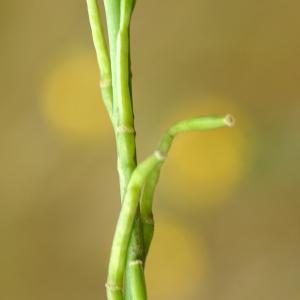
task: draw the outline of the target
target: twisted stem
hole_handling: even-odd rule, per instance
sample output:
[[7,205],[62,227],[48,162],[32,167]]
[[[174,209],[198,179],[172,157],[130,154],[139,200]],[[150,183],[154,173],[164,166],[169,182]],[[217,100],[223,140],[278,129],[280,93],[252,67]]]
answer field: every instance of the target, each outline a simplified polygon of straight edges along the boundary
[[[188,131],[202,131],[224,127],[230,127],[234,126],[235,120],[231,115],[227,115],[224,117],[206,117],[194,118],[187,120],[179,122],[174,125],[164,134],[156,151],[156,155],[161,158],[162,162],[166,158],[171,146],[174,139],[177,134]],[[143,228],[144,242],[145,252],[145,256],[147,256],[151,243],[153,235],[154,229],[154,220],[152,211],[154,194],[159,178],[162,165],[160,162],[149,176],[143,190],[143,194],[141,198],[140,205],[141,220]]]
[[131,300],[147,300],[144,273],[144,264],[152,240],[154,225],[152,209],[154,193],[160,174],[161,168],[176,135],[182,132],[194,130],[206,130],[216,128],[233,126],[234,122],[233,118],[228,115],[224,117],[200,117],[178,122],[164,134],[155,152],[138,165],[136,161],[136,151],[134,121],[131,87],[130,54],[130,21],[136,0],[104,0],[109,40],[109,52],[107,48],[97,0],[87,0],[88,12],[97,59],[100,71],[100,85],[103,100],[115,131],[118,161],[118,169],[120,185],[120,190],[122,205],[114,236],[109,264],[107,284],[106,283],[108,300]]
[[[126,263],[126,255],[135,218],[142,190],[148,180],[153,176],[157,176],[161,166],[166,158],[175,137],[178,133],[193,130],[206,130],[229,126],[233,124],[232,117],[227,116],[225,117],[211,117],[195,118],[180,122],[171,127],[165,134],[161,140],[160,144],[155,152],[138,165],[133,172],[128,184],[115,232],[112,247],[109,266],[108,281],[108,285],[117,288],[122,287]],[[142,198],[141,207],[141,213],[142,221],[146,215],[152,214],[152,198]],[[141,281],[136,275],[135,279],[139,282],[141,287]],[[135,300],[146,299],[144,298],[132,298]],[[151,240],[147,235],[145,239]]]
[[[87,0],[89,16],[92,30],[93,38],[100,70],[104,70],[105,74],[109,74],[110,81],[101,78],[101,86],[103,98],[115,130],[117,150],[121,200],[122,202],[131,175],[136,166],[136,152],[134,122],[131,93],[129,34],[130,21],[134,6],[135,1],[111,0],[104,0],[108,31],[110,50],[110,62],[109,62],[100,16],[99,8],[96,0]],[[139,210],[137,210],[136,220],[128,252],[128,263],[136,259],[144,259],[143,237],[141,224],[139,220]],[[144,287],[143,270],[139,268],[128,268],[126,278],[125,298],[130,299],[131,286],[134,286],[134,282],[141,281],[140,290]],[[122,286],[111,285],[108,281],[107,286],[108,299],[123,299]],[[106,86],[110,83],[109,90]]]

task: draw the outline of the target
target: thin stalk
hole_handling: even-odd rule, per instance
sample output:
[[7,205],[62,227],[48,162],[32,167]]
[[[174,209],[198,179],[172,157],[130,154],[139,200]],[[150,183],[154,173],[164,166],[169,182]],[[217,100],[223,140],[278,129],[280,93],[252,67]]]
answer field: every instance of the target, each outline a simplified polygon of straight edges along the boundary
[[[134,0],[104,0],[108,29],[110,51],[110,60],[107,50],[101,22],[99,8],[96,0],[87,0],[88,10],[101,78],[101,88],[103,100],[115,130],[118,159],[118,168],[122,206],[114,237],[109,265],[107,285],[107,294],[108,300],[124,300],[124,295],[126,300],[147,300],[143,266],[145,262],[145,257],[149,249],[153,233],[154,225],[152,211],[153,194],[159,177],[161,167],[171,146],[173,139],[178,133],[190,130],[203,130],[233,125],[232,117],[227,116],[223,118],[218,117],[196,118],[180,122],[171,127],[163,137],[156,151],[136,167],[136,153],[134,120],[131,91],[130,44],[129,37],[130,21],[135,2]],[[140,209],[139,205],[142,189],[144,190]],[[125,278],[125,295],[123,290]],[[146,247],[144,251],[144,242]]]
[[[130,78],[130,63],[126,64],[126,57],[122,58],[125,62],[120,68],[116,68],[117,48],[117,36],[119,32],[120,1],[105,1],[105,6],[108,25],[108,29],[110,44],[110,54],[112,58],[112,67],[111,67],[108,53],[105,41],[101,20],[100,10],[96,0],[87,0],[88,12],[97,59],[100,71],[100,84],[103,100],[115,130],[118,155],[118,165],[120,181],[121,199],[123,199],[127,184],[133,170],[136,166],[134,133],[134,129],[128,131],[128,127],[120,125],[117,127],[118,114],[117,104],[115,104],[113,113],[113,99],[117,99],[117,83],[116,74],[123,72],[118,78],[118,82],[123,84],[123,90],[126,85],[127,78],[129,77],[128,84],[131,89]],[[138,219],[138,215],[128,251],[128,262],[133,261],[135,259],[140,259],[144,256],[142,227]],[[107,292],[110,298],[122,299],[122,289],[111,286],[107,286]],[[131,283],[138,282],[140,278],[143,278],[143,272],[138,275],[139,269],[134,269],[133,276],[139,279],[132,281],[128,280],[124,283],[131,287]],[[126,98],[120,105],[121,109],[124,106],[128,107],[127,103],[129,103],[129,111],[132,110],[131,99]],[[129,26],[128,17],[128,8],[125,7],[126,14],[123,18],[123,27]],[[132,268],[129,268],[127,278],[131,278]],[[129,287],[125,289],[125,295],[129,295]],[[133,116],[132,112],[130,117],[133,125]],[[114,90],[112,87],[112,81],[114,82]],[[115,80],[112,80],[112,72]],[[142,288],[146,285],[141,283]],[[125,41],[125,48],[128,44]],[[129,61],[130,57],[127,57],[127,61]],[[115,95],[113,97],[113,91],[115,91]],[[133,6],[129,9],[133,10]]]
[[145,279],[143,275],[144,273],[143,265],[143,261],[141,260],[130,261],[128,268],[130,269],[130,273],[133,274],[132,277],[131,284],[130,289],[131,287],[131,298],[135,300],[146,299],[147,300]]
[[[104,5],[106,17],[109,42],[109,43],[111,66],[112,77],[113,95],[113,99],[116,99],[116,56],[117,40],[117,36],[119,31],[120,15],[120,0],[104,0]],[[117,107],[114,103],[113,108],[113,113],[115,117],[117,114]]]
[[[227,116],[225,117],[212,117],[196,118],[180,122],[170,128],[163,137],[156,151],[137,166],[133,172],[128,185],[117,224],[113,241],[109,266],[107,286],[112,287],[117,290],[121,289],[123,285],[123,281],[126,263],[126,255],[137,210],[140,197],[142,190],[152,173],[160,168],[167,156],[175,136],[179,133],[191,130],[205,130],[229,126],[233,125],[232,117]],[[136,273],[135,273],[138,269],[132,273],[137,275],[134,278],[134,284],[138,283],[139,288],[143,288],[143,282]],[[141,203],[142,207],[145,205],[149,207],[148,203]],[[147,298],[132,298],[135,300],[141,300]],[[138,261],[137,259],[135,262],[130,262],[129,265],[130,266]],[[144,291],[139,295],[145,295],[145,291]],[[109,300],[116,300],[112,296]],[[137,291],[135,289],[134,294],[136,295]],[[140,264],[144,263],[140,260]],[[147,200],[152,201],[152,199]]]
[[114,124],[113,115],[113,97],[112,82],[111,67],[106,42],[104,37],[104,33],[101,21],[100,11],[96,0],[87,0],[87,5],[90,24],[92,33],[93,41],[96,52],[97,59],[100,72],[100,85],[103,101],[113,125]]
[[[114,98],[114,103],[113,112],[114,118],[117,122],[115,130],[116,134],[116,139],[118,159],[118,169],[120,184],[121,201],[123,201],[128,182],[132,173],[136,166],[136,154],[135,135],[133,109],[132,104],[130,80],[129,33],[130,21],[134,6],[134,1],[129,0],[111,1],[104,1],[108,25],[108,29],[110,44],[110,53],[112,64],[112,70]],[[138,220],[139,216],[139,209],[137,214],[128,252],[128,262],[135,259],[143,259],[144,254],[143,243],[143,236],[140,223]],[[129,268],[125,278],[125,286],[131,286],[131,272]],[[125,298],[129,299],[129,288],[125,288]],[[143,277],[143,273],[141,273],[139,278]]]
[[[232,127],[235,121],[231,115],[227,115],[224,117],[205,117],[195,118],[179,122],[172,126],[164,135],[160,143],[156,153],[163,159],[166,157],[170,148],[174,138],[177,134],[188,131],[200,131],[223,127]],[[160,163],[148,177],[147,181],[144,187],[143,194],[141,198],[140,207],[141,218],[143,229],[144,240],[145,254],[146,258],[152,240],[154,229],[154,221],[152,209],[153,205],[153,200],[155,189],[157,185],[162,165]]]
[[[137,294],[136,287],[139,286],[139,291],[143,290],[143,295],[146,295],[146,288],[143,268],[132,268],[131,264],[137,261],[144,262],[144,244],[142,226],[140,218],[139,206],[136,211],[136,214],[133,229],[132,231],[127,254],[127,258],[125,274],[124,283],[124,296],[125,300],[132,300],[137,299],[142,300],[147,299],[147,297],[141,298],[135,298],[134,295]],[[140,294],[142,292],[137,292]],[[138,285],[137,283],[141,283]]]
[[[133,143],[134,135],[134,119],[132,102],[131,83],[130,56],[130,23],[135,3],[135,0],[121,0],[120,7],[120,25],[117,40],[116,65],[116,81],[117,87],[116,92],[117,96],[118,118],[118,129],[127,133],[126,138],[127,148],[128,150]],[[124,292],[125,300],[129,300],[134,299],[132,294],[134,283],[140,281],[140,289],[145,288],[144,281],[139,279],[144,278],[143,269],[135,269],[135,272],[132,272],[132,268],[128,267],[132,261],[139,260],[144,260],[144,245],[142,229],[139,219],[139,210],[136,210],[136,219],[133,229],[127,256],[127,265],[125,279],[125,290]],[[119,165],[122,173],[126,172],[122,165],[122,161],[131,162],[128,156],[126,160],[119,160]],[[123,143],[121,136],[119,142]],[[142,293],[146,296],[146,290]],[[118,152],[119,156],[124,154]],[[145,299],[147,298],[139,298],[139,300]],[[132,168],[128,169],[132,172]],[[137,274],[140,270],[141,274]],[[126,178],[129,179],[130,175]]]
[[152,241],[154,230],[154,219],[152,209],[155,189],[159,180],[161,165],[159,165],[149,176],[143,190],[142,196],[140,202],[140,211],[141,217],[142,227],[144,242],[145,260],[146,258]]
[[134,6],[135,0],[121,0],[121,5],[120,9],[121,13],[120,18],[120,25],[118,34],[117,39],[116,72],[117,90],[117,105],[119,112],[118,114],[120,126],[123,126],[131,130],[133,126],[133,112],[131,95],[130,86],[130,75],[129,42],[129,38],[130,22]]
[[[121,211],[118,220],[113,241],[109,265],[108,277],[107,284],[108,288],[112,287],[116,289],[122,289],[125,269],[127,252],[133,226],[142,188],[148,176],[159,162],[154,154],[138,165],[132,174],[127,189],[122,205]],[[108,300],[115,300],[113,297]]]

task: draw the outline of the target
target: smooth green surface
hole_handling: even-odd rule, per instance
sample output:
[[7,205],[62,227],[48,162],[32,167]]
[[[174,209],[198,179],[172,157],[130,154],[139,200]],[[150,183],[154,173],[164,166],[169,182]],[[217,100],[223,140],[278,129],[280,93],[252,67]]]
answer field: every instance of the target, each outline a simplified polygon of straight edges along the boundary
[[112,246],[109,268],[108,279],[108,284],[115,285],[119,287],[122,286],[126,263],[127,251],[131,234],[140,197],[141,191],[145,183],[148,176],[160,162],[155,155],[152,155],[138,165],[132,174],[127,189],[124,199],[116,228]]
[[145,279],[143,275],[142,275],[144,271],[143,268],[143,262],[141,261],[134,261],[133,263],[129,265],[129,268],[132,275],[132,278],[130,287],[130,291],[131,299],[137,300],[142,299],[147,299],[146,288]]
[[[114,100],[116,99],[116,88],[115,90],[116,82],[116,51],[117,35],[119,30],[120,16],[120,0],[104,0],[105,13],[106,17],[108,36],[109,40],[109,44],[111,64],[112,81],[113,91],[113,96]],[[117,106],[115,105],[115,101],[114,102],[113,109],[113,113],[115,117],[117,114]]]
[[100,84],[102,95],[103,101],[113,124],[113,117],[112,113],[113,107],[113,100],[112,81],[110,61],[107,48],[102,25],[99,7],[96,0],[87,0],[87,4],[90,23],[91,29],[92,31],[93,41],[96,52],[100,73]]
[[230,127],[234,125],[234,118],[229,115],[223,117],[202,117],[192,118],[187,120],[181,121],[173,125],[163,136],[160,142],[156,153],[162,158],[162,162],[155,167],[153,171],[148,178],[144,188],[140,206],[141,218],[143,225],[143,229],[145,249],[145,256],[147,255],[149,250],[153,235],[154,227],[154,221],[152,209],[153,204],[153,200],[155,189],[159,180],[160,172],[163,160],[166,158],[171,146],[174,139],[177,134],[189,131],[202,131],[225,127]]
[[88,9],[95,49],[100,70],[103,99],[115,130],[118,162],[118,168],[122,205],[114,236],[109,263],[108,275],[106,287],[108,300],[146,300],[147,297],[143,266],[153,237],[154,223],[152,207],[155,188],[158,182],[161,167],[176,135],[182,132],[196,130],[207,130],[232,125],[233,119],[229,117],[204,117],[194,118],[176,123],[164,134],[158,147],[152,155],[151,155],[137,166],[134,121],[131,87],[130,60],[130,22],[135,2],[131,0],[111,1],[104,1],[105,6],[110,47],[110,60],[109,58],[101,22],[99,8],[96,0],[87,0]]
[[[123,128],[130,132],[123,134],[117,142],[118,144],[118,154],[119,170],[121,182],[121,186],[126,188],[130,174],[133,170],[133,157],[135,160],[135,149],[132,149],[133,144],[135,148],[135,134],[132,132],[134,129],[134,122],[131,87],[130,66],[130,23],[131,17],[134,7],[134,1],[130,0],[121,0],[120,7],[120,25],[117,37],[116,58],[116,103],[118,114],[118,127]],[[139,214],[139,210],[136,210],[136,220],[131,240],[127,258],[127,264],[136,259],[144,260],[144,250],[142,230],[140,223],[138,222]],[[130,296],[132,281],[137,281],[138,279],[135,280],[138,270],[133,273],[131,272],[131,268],[127,268],[125,278],[125,299],[128,300],[132,299],[131,294]],[[140,273],[138,278],[142,278],[144,273]],[[145,290],[143,294],[147,294]]]
[[[111,94],[113,98],[112,112],[110,114],[113,121],[115,130],[118,161],[118,171],[119,175],[121,200],[123,200],[129,179],[136,166],[136,151],[133,112],[131,94],[129,46],[129,28],[131,15],[134,7],[134,1],[113,1],[104,1],[109,39],[112,80],[113,90]],[[128,263],[135,258],[143,259],[144,253],[142,228],[138,221],[139,210],[137,210],[137,220],[128,252]],[[95,27],[93,35],[99,32],[101,26],[99,13],[94,12],[93,16],[97,16],[90,20],[96,19],[97,23]],[[119,297],[120,291],[115,292],[112,288],[107,294],[109,299],[113,299]],[[130,269],[128,269],[128,276],[126,276],[126,286],[131,286],[131,280]],[[96,2],[92,2],[93,6],[94,11],[96,8]],[[129,293],[129,289],[125,289],[125,293]],[[143,272],[138,276],[143,278]],[[108,291],[112,285],[108,284]],[[123,288],[122,284],[119,288]],[[130,299],[129,295],[126,299]]]
[[145,257],[147,256],[153,236],[154,230],[154,219],[152,210],[154,194],[159,178],[161,165],[158,165],[152,173],[148,178],[143,190],[143,194],[142,194],[140,207],[142,224],[143,228],[144,243],[145,251]]
[[[137,166],[132,175],[128,184],[115,232],[111,254],[109,268],[108,283],[119,287],[122,286],[125,269],[127,251],[138,205],[142,190],[149,178],[150,178],[152,190],[149,189],[147,195],[149,198],[142,197],[141,207],[142,219],[147,218],[152,215],[152,198],[157,181],[156,179],[159,175],[160,167],[163,163],[166,157],[174,139],[177,134],[190,130],[208,130],[228,126],[226,117],[203,117],[201,118],[195,118],[180,122],[171,127],[163,137],[156,151]],[[150,237],[146,236],[146,239],[150,245],[149,239],[151,241]],[[134,280],[138,280],[136,277]]]

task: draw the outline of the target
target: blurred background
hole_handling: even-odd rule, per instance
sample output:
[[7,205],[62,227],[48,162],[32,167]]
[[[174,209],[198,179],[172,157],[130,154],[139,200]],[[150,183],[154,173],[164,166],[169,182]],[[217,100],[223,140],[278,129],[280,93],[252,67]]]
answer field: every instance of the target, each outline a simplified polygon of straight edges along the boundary
[[[146,269],[150,300],[202,299],[211,300],[284,299],[295,300],[300,298],[300,209],[299,194],[300,140],[299,136],[300,98],[300,35],[299,2],[282,0],[246,1],[231,0],[141,1],[137,3],[132,25],[133,86],[139,159],[143,158],[153,150],[164,130],[172,123],[180,119],[199,115],[232,113],[237,119],[236,128],[181,135],[176,141],[162,174],[155,201],[156,233]],[[115,147],[112,130],[103,107],[98,86],[98,71],[87,16],[85,1],[28,1],[0,1],[1,64],[0,115],[0,183],[1,213],[0,298],[4,300],[50,300],[105,299],[104,285],[110,246],[119,208]]]

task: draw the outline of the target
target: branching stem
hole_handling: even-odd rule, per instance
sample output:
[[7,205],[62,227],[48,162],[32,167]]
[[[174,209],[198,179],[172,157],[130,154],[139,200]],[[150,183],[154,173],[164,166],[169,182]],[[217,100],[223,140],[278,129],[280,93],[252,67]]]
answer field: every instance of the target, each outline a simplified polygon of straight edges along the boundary
[[152,240],[154,228],[154,221],[152,209],[153,204],[153,200],[155,189],[157,185],[163,161],[166,159],[168,153],[174,139],[177,134],[188,131],[201,131],[219,128],[222,127],[232,127],[234,124],[234,119],[231,115],[227,115],[224,117],[200,117],[182,121],[177,123],[170,128],[163,136],[157,149],[155,153],[158,158],[162,161],[153,171],[149,176],[145,184],[142,197],[140,205],[141,219],[143,225],[143,229],[145,252],[145,256],[147,255]]
[[108,51],[101,22],[100,11],[96,0],[87,0],[88,12],[97,59],[100,71],[100,84],[103,100],[115,131],[118,161],[118,168],[122,205],[114,236],[109,264],[107,284],[106,284],[108,300],[147,300],[146,288],[144,276],[144,270],[145,260],[152,240],[154,225],[152,209],[154,192],[159,178],[161,168],[167,156],[175,136],[182,132],[194,130],[206,130],[223,127],[231,127],[234,123],[233,118],[228,115],[224,117],[200,117],[178,122],[163,135],[159,145],[153,154],[137,165],[134,120],[131,87],[130,54],[130,21],[136,0],[104,0],[109,40],[109,51]]
[[[126,262],[126,255],[129,243],[131,233],[142,190],[148,180],[152,178],[152,176],[158,176],[158,173],[169,151],[175,136],[179,133],[194,130],[206,130],[229,126],[228,121],[228,116],[224,117],[209,117],[195,118],[180,122],[171,127],[164,135],[156,151],[137,166],[133,172],[128,185],[115,232],[110,259],[108,280],[107,284],[110,286],[122,286]],[[152,198],[142,198],[141,208],[142,218],[144,221],[150,215],[152,215]],[[151,240],[147,235],[144,240]],[[153,196],[153,192],[147,195]],[[154,191],[155,185],[152,185]],[[137,298],[136,300],[141,300]]]

